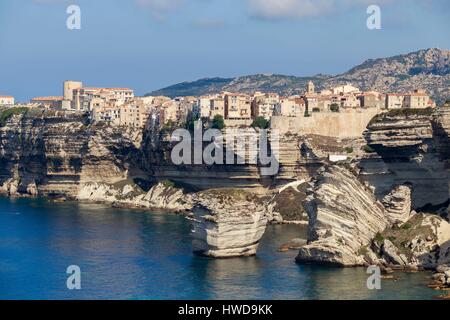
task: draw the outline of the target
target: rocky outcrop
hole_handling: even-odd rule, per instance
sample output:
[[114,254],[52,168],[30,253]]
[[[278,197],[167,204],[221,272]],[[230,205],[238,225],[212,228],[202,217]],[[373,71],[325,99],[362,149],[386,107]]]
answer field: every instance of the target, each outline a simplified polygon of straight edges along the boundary
[[308,240],[308,245],[302,247],[296,259],[299,263],[323,263],[341,266],[354,266],[364,264],[364,260],[359,251],[364,247],[368,246],[377,233],[386,229],[391,224],[382,204],[378,202],[371,190],[362,183],[350,169],[336,165],[322,169],[317,178],[313,181],[305,203],[305,207],[309,217]]
[[450,265],[440,265],[436,268],[435,272],[432,277],[433,281],[430,283],[429,287],[431,287],[437,289],[446,289],[450,288]]
[[415,215],[400,227],[396,226],[387,229],[376,236],[372,244],[371,248],[380,259],[378,263],[386,265],[401,267],[405,268],[416,267],[428,269],[435,269],[437,266],[450,263],[450,224],[442,218],[435,215],[419,213]]
[[268,206],[270,206],[270,210],[268,210],[272,215],[268,217],[270,222],[275,223],[284,223],[307,224],[308,218],[306,211],[304,210],[303,203],[306,197],[306,191],[308,183],[303,180],[299,180],[285,185],[278,189],[276,189],[268,202]]
[[298,250],[302,247],[306,245],[307,245],[307,240],[299,238],[296,238],[292,239],[280,246],[281,247],[277,250],[280,252],[283,252],[291,250]]
[[450,159],[450,101],[437,108],[433,114],[432,123],[434,142],[437,151],[439,155],[441,160],[446,162],[447,166]]
[[264,233],[268,221],[267,217],[268,213],[266,204],[255,196],[245,191],[236,189],[230,190],[225,189],[221,190],[213,190],[202,192],[196,195],[194,200],[193,215],[190,219],[192,222],[192,244],[194,253],[205,256],[217,258],[222,258],[242,256],[250,256],[256,254],[260,239]]
[[389,194],[384,197],[382,201],[391,224],[396,224],[400,225],[408,221],[411,217],[411,188],[405,185],[401,185],[394,188]]
[[[375,152],[358,161],[361,168],[360,176],[374,188],[377,196],[380,201],[395,185],[410,184],[412,191],[412,208],[416,210],[428,205],[436,206],[446,202],[450,196],[448,181],[450,177],[447,169],[445,149],[446,130],[436,131],[437,122],[442,123],[447,121],[446,106],[434,110],[424,109],[403,109],[393,110],[372,120],[365,135],[366,142]],[[432,122],[437,114],[441,115],[433,126]]]
[[366,90],[374,90],[380,92],[411,92],[418,88],[426,89],[437,102],[441,103],[450,98],[450,93],[448,89],[448,82],[450,79],[450,51],[435,48],[431,48],[410,53],[387,58],[377,59],[371,59],[343,74],[327,80],[326,83],[330,86],[345,82],[350,82]]
[[402,185],[396,187],[384,198],[382,203],[378,202],[371,190],[358,180],[357,176],[349,169],[338,166],[333,166],[324,169],[313,182],[309,190],[305,205],[310,219],[308,239],[308,244],[300,248],[297,261],[302,263],[306,262],[323,263],[341,266],[355,266],[367,264],[377,264],[385,267],[434,269],[439,265],[450,263],[450,224],[438,215],[412,212],[410,199],[411,191],[409,186]]
[[176,212],[183,212],[191,209],[192,203],[190,195],[185,195],[182,190],[174,187],[165,185],[162,183],[158,183],[153,186],[146,192],[138,185],[128,181],[125,181],[114,185],[110,185],[102,183],[87,183],[82,185],[78,194],[77,200],[86,201],[108,203],[118,206],[123,206],[139,208],[161,209]]

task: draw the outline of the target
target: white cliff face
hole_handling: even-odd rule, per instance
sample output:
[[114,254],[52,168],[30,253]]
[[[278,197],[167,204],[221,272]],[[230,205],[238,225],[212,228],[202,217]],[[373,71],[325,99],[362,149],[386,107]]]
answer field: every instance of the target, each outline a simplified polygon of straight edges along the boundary
[[242,256],[250,256],[256,254],[259,242],[265,231],[268,219],[267,220],[268,211],[267,206],[251,195],[242,190],[212,190],[196,194],[194,202],[193,215],[190,219],[192,222],[192,239],[193,250],[196,254],[218,258],[222,258]]
[[423,207],[428,204],[439,205],[447,201],[450,197],[449,184],[448,158],[450,158],[449,139],[450,108],[447,104],[432,111],[425,109],[405,109],[393,110],[383,115],[373,119],[364,135],[367,143],[377,152],[362,158],[359,165],[362,169],[361,177],[373,186],[379,199],[389,192],[394,184],[408,183],[412,185],[412,206],[416,209]]
[[189,210],[192,205],[190,201],[190,196],[183,194],[182,190],[172,187],[168,187],[161,183],[154,185],[148,192],[144,192],[135,185],[127,184],[121,187],[99,183],[86,183],[81,186],[76,200],[84,201],[103,202],[118,205],[128,206],[142,208],[163,209],[177,212]]
[[301,248],[296,259],[299,262],[311,262],[332,264],[344,266],[353,266],[365,264],[363,257],[358,253],[362,247],[368,246],[377,233],[382,231],[390,225],[388,217],[382,204],[377,201],[371,190],[361,183],[353,173],[345,167],[333,166],[323,169],[313,183],[306,201],[305,207],[309,217],[308,245]]
[[397,224],[401,225],[408,221],[412,217],[411,210],[411,188],[405,185],[401,185],[396,187],[387,195],[383,198],[382,202],[386,209],[389,220],[391,224]]
[[317,178],[313,182],[306,200],[305,207],[310,219],[308,244],[300,248],[297,261],[303,263],[307,262],[331,264],[341,266],[356,266],[368,264],[375,264],[389,267],[433,269],[440,265],[450,264],[450,223],[437,215],[411,212],[411,190],[409,186],[403,185],[395,187],[392,192],[385,196],[382,203],[378,202],[371,190],[361,183],[351,171],[343,167],[333,166],[322,170]]

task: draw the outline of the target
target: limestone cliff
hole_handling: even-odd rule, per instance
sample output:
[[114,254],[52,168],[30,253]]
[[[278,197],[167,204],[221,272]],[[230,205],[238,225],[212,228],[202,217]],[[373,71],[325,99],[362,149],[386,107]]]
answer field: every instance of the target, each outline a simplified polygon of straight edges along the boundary
[[308,262],[332,264],[342,266],[352,266],[364,264],[364,259],[358,252],[363,247],[368,245],[378,232],[385,230],[390,223],[384,207],[375,197],[369,188],[362,183],[351,170],[340,166],[331,166],[322,169],[316,179],[312,181],[305,204],[305,207],[309,217],[308,240],[308,245],[301,248],[296,260],[302,263]]
[[0,191],[11,195],[22,194],[56,197],[76,198],[80,185],[85,182],[114,183],[127,178],[138,167],[134,165],[139,157],[139,133],[130,129],[113,127],[101,125],[90,125],[85,115],[31,109],[24,114],[12,116],[0,129]]
[[449,183],[449,173],[447,169],[448,150],[447,146],[448,136],[446,127],[450,119],[449,106],[445,105],[434,110],[429,109],[421,110],[414,109],[394,110],[375,118],[369,125],[365,137],[367,144],[375,152],[365,156],[359,163],[362,178],[375,188],[376,195],[381,200],[394,186],[409,183],[412,187],[412,205],[413,209],[419,209],[427,205],[439,205],[444,203],[450,198]]
[[358,180],[356,173],[352,169],[341,166],[333,166],[322,169],[318,177],[312,181],[305,204],[309,217],[308,244],[300,248],[297,261],[303,263],[307,262],[322,263],[340,266],[356,266],[370,264],[380,265],[384,267],[435,269],[437,266],[450,263],[450,225],[446,220],[435,214],[418,214],[411,210],[411,190],[409,185],[396,186],[381,202],[377,201],[371,189]]
[[401,185],[396,187],[387,195],[383,198],[382,202],[386,210],[386,213],[391,224],[394,225],[401,225],[408,221],[412,217],[411,208],[411,188],[405,185]]

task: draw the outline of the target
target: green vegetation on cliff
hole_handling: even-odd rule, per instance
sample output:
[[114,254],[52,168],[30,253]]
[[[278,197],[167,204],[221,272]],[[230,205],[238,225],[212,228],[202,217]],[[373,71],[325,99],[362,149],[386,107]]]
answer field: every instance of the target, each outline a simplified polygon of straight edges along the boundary
[[219,115],[216,115],[213,120],[212,124],[212,128],[221,130],[225,128],[225,124],[223,116]]
[[250,125],[254,128],[266,129],[269,128],[270,122],[263,117],[259,116],[260,117],[256,117],[252,124]]
[[20,114],[24,114],[30,109],[23,107],[13,107],[15,108],[10,108],[3,110],[0,114],[0,127],[1,127],[5,126],[7,121],[14,115]]

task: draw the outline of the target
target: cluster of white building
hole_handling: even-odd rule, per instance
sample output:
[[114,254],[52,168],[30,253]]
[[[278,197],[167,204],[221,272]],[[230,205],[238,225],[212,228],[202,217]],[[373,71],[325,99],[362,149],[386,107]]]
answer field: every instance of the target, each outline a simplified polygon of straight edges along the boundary
[[93,122],[108,122],[115,125],[122,125],[140,127],[144,127],[148,121],[150,105],[154,102],[152,97],[135,97],[134,90],[127,88],[110,88],[84,87],[82,82],[76,81],[65,81],[63,88],[63,96],[38,97],[31,99],[30,105],[48,109],[61,110],[80,112],[89,112]]
[[265,93],[257,92],[252,95],[225,92],[218,94],[199,97],[194,109],[200,117],[213,119],[218,113],[226,119],[239,120],[252,119],[258,117],[263,117],[269,121],[272,116],[303,117],[315,112],[337,112],[343,109],[354,108],[377,108],[382,109],[405,108],[426,108],[436,106],[424,90],[417,90],[411,93],[401,94],[385,94],[373,91],[363,92],[355,86],[347,84],[330,89],[316,92],[314,83],[309,81],[305,94],[283,97],[275,93]]
[[[369,108],[389,109],[402,108],[423,108],[434,107],[435,104],[424,90],[417,90],[411,93],[399,94],[385,94],[373,91],[363,92],[358,88],[349,84],[343,85],[327,90],[316,92],[314,83],[310,81],[307,86],[306,91],[302,94],[284,97],[276,93],[268,93],[256,92],[252,95],[241,93],[224,92],[197,97],[190,96],[172,99],[164,96],[156,96],[136,97],[133,90],[128,88],[100,88],[84,87],[82,82],[76,81],[64,81],[63,96],[39,97],[31,99],[30,106],[52,109],[82,112],[89,112],[92,120],[96,122],[108,122],[115,125],[124,126],[131,126],[143,128],[149,125],[155,125],[160,127],[170,124],[179,125],[185,123],[190,119],[201,118],[207,120],[212,120],[217,116],[221,116],[225,120],[247,123],[258,116],[269,120],[274,116],[297,117],[304,117],[316,112],[336,112],[351,108],[358,108],[362,110]],[[14,98],[10,96],[0,96],[0,105],[14,105]]]

